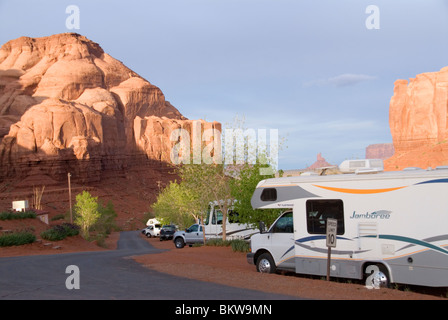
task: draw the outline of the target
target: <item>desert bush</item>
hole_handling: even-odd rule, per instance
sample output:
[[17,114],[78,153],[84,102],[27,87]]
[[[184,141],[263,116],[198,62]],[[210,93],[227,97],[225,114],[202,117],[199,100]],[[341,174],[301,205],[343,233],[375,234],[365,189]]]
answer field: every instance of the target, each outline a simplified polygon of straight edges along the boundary
[[249,252],[250,248],[250,246],[249,242],[244,240],[238,239],[234,240],[232,240],[231,245],[233,251],[244,252]]
[[5,212],[0,212],[0,220],[10,220],[19,219],[36,218],[37,216],[35,212],[31,211],[18,212],[8,211],[3,211]]
[[211,238],[207,240],[206,243],[207,246],[230,246],[231,242],[231,240],[224,240],[221,238]]
[[244,240],[240,239],[228,240],[224,240],[221,238],[211,238],[206,241],[206,245],[209,246],[224,246],[226,247],[231,246],[232,249],[235,253],[235,251],[244,252],[248,252],[250,248],[250,246],[248,242]]
[[57,241],[62,240],[69,236],[74,236],[79,234],[79,227],[75,225],[67,223],[62,223],[64,224],[54,226],[50,229],[41,232],[40,236],[44,239],[50,241]]
[[12,233],[0,236],[0,247],[13,246],[17,246],[30,243],[32,243],[37,240],[36,239],[35,235],[31,233],[27,232],[15,232],[17,233]]

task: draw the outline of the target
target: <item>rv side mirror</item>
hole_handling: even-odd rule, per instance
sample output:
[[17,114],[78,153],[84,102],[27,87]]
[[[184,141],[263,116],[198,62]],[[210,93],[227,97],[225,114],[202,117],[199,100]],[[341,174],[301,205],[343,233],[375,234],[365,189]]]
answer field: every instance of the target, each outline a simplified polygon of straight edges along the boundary
[[265,231],[265,225],[263,221],[259,221],[259,227],[260,233],[264,233]]

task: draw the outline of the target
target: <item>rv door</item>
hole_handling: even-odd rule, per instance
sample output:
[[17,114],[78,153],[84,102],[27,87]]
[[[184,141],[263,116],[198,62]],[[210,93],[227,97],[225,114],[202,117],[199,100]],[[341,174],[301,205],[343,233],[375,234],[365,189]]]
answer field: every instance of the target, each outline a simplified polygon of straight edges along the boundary
[[293,213],[290,211],[285,213],[279,218],[278,218],[274,224],[270,229],[271,252],[275,261],[277,268],[295,270],[295,264],[294,257],[295,253],[294,246],[294,232]]

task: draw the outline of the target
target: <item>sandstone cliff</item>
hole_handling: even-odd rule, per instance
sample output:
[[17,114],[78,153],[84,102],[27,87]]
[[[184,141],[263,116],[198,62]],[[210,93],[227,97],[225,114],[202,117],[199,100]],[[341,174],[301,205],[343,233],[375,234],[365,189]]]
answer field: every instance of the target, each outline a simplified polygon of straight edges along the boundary
[[[7,42],[0,49],[0,179],[6,177],[24,177],[36,171],[58,180],[66,178],[67,172],[71,172],[75,180],[86,182],[100,180],[102,171],[108,169],[119,171],[147,160],[159,162],[169,162],[171,149],[175,142],[170,140],[170,133],[175,128],[191,128],[191,122],[166,100],[161,90],[103,51],[99,45],[78,34],[67,33],[40,38],[23,37]],[[203,127],[210,126],[220,130],[220,123],[204,123]]]
[[419,167],[424,169],[448,164],[448,66],[437,72],[433,72],[420,74],[408,81],[399,79],[395,83],[394,94],[390,102],[390,109],[389,122],[395,151],[395,155],[385,161],[385,170],[398,170],[408,167]]
[[382,160],[392,157],[394,154],[394,147],[393,143],[382,143],[378,144],[373,144],[366,147],[366,151],[365,156],[366,159],[384,159]]

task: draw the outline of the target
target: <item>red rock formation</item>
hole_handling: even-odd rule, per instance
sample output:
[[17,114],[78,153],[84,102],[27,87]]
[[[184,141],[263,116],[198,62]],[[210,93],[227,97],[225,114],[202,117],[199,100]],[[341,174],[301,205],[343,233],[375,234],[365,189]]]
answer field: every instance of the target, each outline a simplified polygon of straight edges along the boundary
[[382,160],[392,157],[394,154],[394,148],[393,143],[382,143],[380,144],[375,144],[369,145],[366,149],[366,159],[384,159]]
[[321,155],[321,153],[320,152],[317,156],[317,160],[312,165],[305,169],[306,171],[311,170],[317,169],[320,168],[333,166],[327,162]]
[[437,72],[423,73],[408,81],[398,79],[395,83],[394,94],[390,102],[390,115],[389,119],[395,152],[394,156],[385,161],[385,170],[398,170],[408,167],[420,167],[424,169],[448,164],[448,66]]
[[[172,129],[191,126],[191,122],[166,100],[161,90],[104,52],[99,45],[78,34],[67,33],[40,38],[23,37],[7,42],[0,49],[0,178],[9,176],[22,177],[37,170],[57,179],[65,178],[68,171],[79,181],[99,181],[103,169],[123,170],[146,159],[170,162],[170,150],[177,141],[169,141]],[[206,124],[202,127],[210,126],[220,130],[219,123]]]

